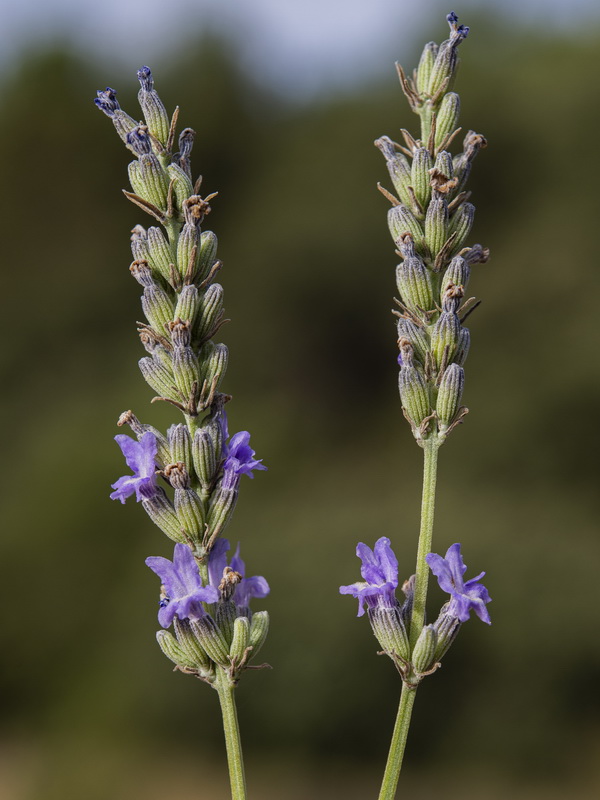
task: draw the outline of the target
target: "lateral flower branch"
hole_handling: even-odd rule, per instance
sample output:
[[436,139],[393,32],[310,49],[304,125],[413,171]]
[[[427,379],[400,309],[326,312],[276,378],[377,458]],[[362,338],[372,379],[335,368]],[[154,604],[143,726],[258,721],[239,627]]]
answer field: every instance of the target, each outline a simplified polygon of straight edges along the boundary
[[[464,582],[465,567],[458,542],[450,546],[444,558],[431,552],[439,448],[469,412],[462,404],[464,369],[471,339],[465,320],[478,304],[474,297],[464,298],[473,265],[486,262],[490,252],[479,244],[468,245],[475,212],[466,184],[476,155],[486,144],[485,137],[471,130],[463,138],[463,151],[453,156],[452,148],[459,135],[460,96],[452,90],[458,65],[458,48],[470,32],[452,11],[447,17],[450,28],[450,37],[439,45],[431,41],[425,46],[418,66],[411,78],[397,65],[401,86],[412,110],[421,118],[418,138],[402,128],[400,144],[385,135],[374,142],[384,156],[395,194],[378,186],[391,205],[387,223],[401,263],[396,267],[396,309],[400,400],[415,440],[424,451],[424,472],[420,529],[415,574],[403,584],[404,602],[397,601],[398,565],[388,537],[379,538],[373,551],[361,542],[357,547],[363,581],[340,588],[340,592],[359,598],[359,617],[367,608],[369,620],[383,652],[391,658],[402,678],[402,695],[379,799],[394,800],[416,691],[422,679],[434,672],[472,610],[485,623],[491,622],[486,606],[491,598],[480,581],[485,573]],[[425,611],[430,567],[442,587],[450,596],[433,623],[427,624]]]
[[158,644],[179,671],[195,676],[218,690],[222,709],[233,800],[245,800],[245,781],[233,691],[244,670],[264,666],[251,664],[267,637],[268,613],[250,611],[250,599],[266,597],[270,589],[264,577],[245,578],[245,567],[238,550],[227,564],[228,541],[223,536],[236,506],[241,477],[266,468],[250,446],[250,435],[246,430],[229,436],[225,405],[232,398],[220,390],[229,359],[227,345],[212,341],[225,322],[222,285],[215,280],[223,265],[217,257],[217,236],[202,227],[217,193],[200,196],[201,178],[192,181],[191,155],[195,132],[187,127],[180,133],[175,151],[178,108],[170,118],[156,90],[150,68],[142,67],[137,74],[141,86],[138,97],[145,122],[139,123],[121,109],[112,87],[98,92],[94,103],[111,119],[120,137],[134,157],[128,168],[131,190],[123,194],[152,218],[150,227],[136,225],[131,234],[132,263],[129,271],[143,289],[141,301],[145,321],[138,324],[139,337],[147,355],[138,362],[143,377],[156,395],[151,402],[164,401],[180,411],[184,419],[163,433],[126,410],[117,423],[130,426],[135,438],[122,434],[115,437],[131,472],[115,481],[111,498],[124,502],[133,494],[159,529],[176,544],[172,561],[156,555],[145,562],[161,579]]

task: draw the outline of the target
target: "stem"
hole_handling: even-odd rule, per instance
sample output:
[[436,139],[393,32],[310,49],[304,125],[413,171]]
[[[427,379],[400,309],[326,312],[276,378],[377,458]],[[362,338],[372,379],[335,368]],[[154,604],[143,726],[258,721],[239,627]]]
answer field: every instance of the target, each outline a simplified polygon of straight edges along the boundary
[[424,625],[429,569],[424,557],[431,552],[434,517],[437,470],[437,455],[440,445],[436,437],[433,435],[424,442],[424,462],[423,485],[421,512],[421,520],[415,576],[415,587],[410,632],[410,640],[412,650]]
[[235,690],[223,668],[217,668],[216,688],[218,692],[221,707],[230,779],[231,793],[232,800],[246,800],[246,788],[240,734],[234,695]]
[[395,796],[403,758],[409,728],[412,710],[416,693],[416,688],[409,688],[403,683],[398,711],[385,770],[378,800],[393,800]]

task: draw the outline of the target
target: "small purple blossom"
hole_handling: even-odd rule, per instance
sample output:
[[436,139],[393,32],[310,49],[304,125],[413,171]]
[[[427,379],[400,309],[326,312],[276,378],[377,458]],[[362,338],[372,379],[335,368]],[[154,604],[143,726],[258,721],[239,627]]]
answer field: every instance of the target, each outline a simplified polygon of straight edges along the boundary
[[180,619],[199,619],[206,613],[201,602],[214,603],[219,599],[219,592],[211,585],[204,587],[192,551],[186,544],[176,543],[172,562],[162,557],[148,557],[145,562],[161,579],[165,596],[161,601],[158,616],[159,623],[164,628],[168,628],[176,615]]
[[[235,553],[231,559],[230,568],[242,576],[242,580],[237,585],[232,599],[238,607],[247,608],[252,598],[265,598],[269,592],[270,588],[265,578],[260,576],[245,577],[245,565],[240,556],[240,547],[239,543]],[[228,539],[218,539],[210,553],[208,569],[210,585],[218,590],[222,580],[224,572],[227,566],[227,553],[231,547]]]
[[379,606],[394,607],[397,603],[395,596],[395,590],[398,585],[398,562],[387,537],[381,537],[376,543],[373,550],[363,543],[357,545],[356,554],[362,560],[361,574],[365,581],[339,587],[340,593],[353,595],[359,602],[358,616],[362,616],[365,612],[364,603],[370,608]]
[[243,473],[253,478],[252,470],[267,470],[266,466],[262,464],[262,459],[255,459],[255,452],[250,446],[250,432],[242,431],[235,434],[227,441],[228,431],[228,423],[226,414],[224,410],[220,416],[219,421],[223,435],[222,455],[224,459],[223,468],[223,476],[222,487],[227,488],[235,488],[239,482],[240,477]]
[[479,581],[486,573],[482,572],[476,577],[464,582],[463,576],[467,568],[463,560],[460,550],[461,544],[455,543],[448,550],[444,559],[438,554],[431,553],[426,556],[427,563],[436,577],[441,588],[451,596],[448,613],[462,622],[468,621],[472,609],[484,623],[490,624],[491,622],[486,606],[491,600],[488,591]]
[[157,492],[155,475],[157,448],[157,440],[153,433],[147,431],[142,436],[139,442],[126,435],[121,434],[114,437],[122,451],[128,467],[132,470],[134,474],[121,477],[111,487],[116,490],[110,494],[110,499],[119,499],[123,504],[128,497],[135,493],[138,502],[153,497]]

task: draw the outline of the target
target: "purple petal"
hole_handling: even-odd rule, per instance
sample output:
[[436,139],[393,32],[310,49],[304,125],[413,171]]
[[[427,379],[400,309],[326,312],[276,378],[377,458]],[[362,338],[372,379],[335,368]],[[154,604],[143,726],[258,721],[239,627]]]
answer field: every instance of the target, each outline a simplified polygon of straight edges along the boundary
[[210,553],[208,565],[209,579],[210,585],[217,588],[221,582],[224,570],[227,565],[227,559],[226,555],[230,547],[228,539],[217,539]]

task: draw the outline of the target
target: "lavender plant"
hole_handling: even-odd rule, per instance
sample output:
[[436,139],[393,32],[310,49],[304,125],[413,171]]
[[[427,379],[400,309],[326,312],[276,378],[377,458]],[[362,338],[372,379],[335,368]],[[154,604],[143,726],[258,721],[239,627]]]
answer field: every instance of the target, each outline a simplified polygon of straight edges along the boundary
[[[398,292],[397,311],[399,386],[402,409],[415,439],[425,454],[420,529],[415,574],[402,584],[403,602],[397,600],[398,564],[389,539],[381,536],[373,550],[361,542],[357,548],[363,581],[340,587],[340,593],[353,595],[359,602],[358,617],[366,613],[383,652],[391,658],[402,679],[401,699],[378,800],[394,800],[416,693],[422,679],[434,673],[472,610],[485,623],[491,623],[486,605],[492,599],[480,580],[485,573],[466,581],[460,543],[452,544],[444,557],[431,552],[439,448],[468,412],[461,404],[464,382],[464,368],[471,337],[463,322],[478,303],[473,298],[463,299],[473,264],[485,262],[490,254],[480,245],[466,246],[476,211],[465,188],[474,157],[486,143],[484,137],[470,130],[463,140],[463,151],[453,157],[449,149],[461,130],[458,126],[460,96],[452,90],[458,64],[457,48],[470,32],[452,11],[447,17],[451,36],[439,46],[432,41],[425,46],[418,67],[409,78],[397,64],[401,86],[410,106],[420,119],[419,139],[402,129],[402,145],[383,135],[375,143],[384,156],[396,196],[379,186],[391,205],[387,222],[401,261],[395,272]],[[425,623],[429,568],[449,597],[433,623]]]
[[141,87],[138,96],[145,122],[139,124],[121,109],[112,88],[97,92],[96,104],[110,119],[134,159],[128,166],[132,191],[124,191],[127,198],[152,217],[155,224],[147,228],[137,225],[130,236],[133,260],[129,271],[143,288],[142,307],[146,319],[137,329],[147,355],[138,362],[143,377],[157,396],[152,401],[166,401],[182,413],[184,421],[172,425],[165,434],[126,411],[119,417],[118,426],[129,425],[136,438],[122,434],[115,437],[131,472],[115,481],[111,498],[124,502],[134,494],[152,521],[175,543],[173,561],[157,555],[145,560],[161,581],[157,639],[161,650],[180,672],[198,677],[218,692],[222,713],[233,800],[245,800],[246,789],[234,690],[244,670],[265,667],[251,663],[266,639],[269,621],[267,611],[250,612],[250,600],[267,596],[270,587],[262,576],[246,577],[238,546],[228,565],[229,542],[222,537],[236,507],[241,477],[266,468],[250,446],[250,435],[246,430],[229,437],[225,404],[232,398],[219,390],[229,361],[227,346],[212,341],[224,322],[223,289],[215,280],[223,264],[217,259],[217,238],[213,232],[201,228],[215,194],[200,196],[201,178],[193,182],[190,159],[195,132],[188,127],[178,136],[178,152],[174,152],[178,108],[170,119],[154,87],[151,70],[144,66],[137,72]]

